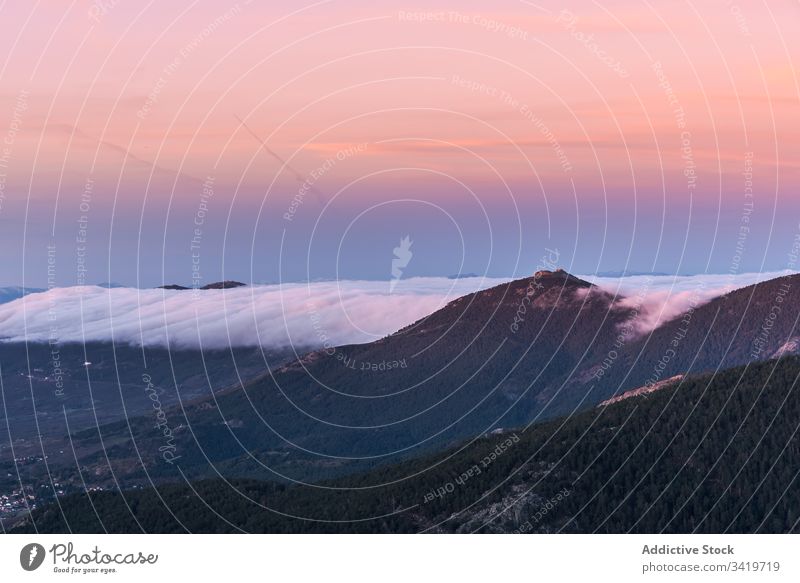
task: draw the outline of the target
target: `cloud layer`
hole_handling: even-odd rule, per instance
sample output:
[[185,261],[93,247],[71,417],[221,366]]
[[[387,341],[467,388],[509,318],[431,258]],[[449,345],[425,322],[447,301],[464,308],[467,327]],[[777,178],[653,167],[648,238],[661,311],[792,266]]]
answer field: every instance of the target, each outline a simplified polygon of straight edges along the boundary
[[[386,336],[438,309],[456,297],[508,281],[476,277],[456,280],[444,278],[415,278],[400,280],[391,292],[389,282],[364,281],[318,282],[306,284],[260,285],[225,290],[187,291],[122,288],[109,289],[92,286],[57,288],[0,305],[0,338],[8,342],[57,340],[61,342],[107,341],[179,348],[222,348],[230,346],[307,347],[367,342]],[[694,305],[699,305],[723,293],[788,273],[775,272],[758,274],[679,276],[637,276],[621,278],[581,276],[608,291],[625,297],[621,303],[639,308],[638,330],[645,333]]]
[[582,277],[613,294],[624,296],[619,304],[638,310],[639,314],[633,327],[641,334],[647,333],[691,308],[704,304],[714,298],[737,289],[793,273],[789,270],[778,272],[731,274],[706,274],[687,276],[657,275],[658,276],[642,275],[618,278],[587,276]]
[[183,291],[85,286],[50,289],[0,306],[0,337],[6,341],[48,341],[51,337],[63,342],[106,341],[187,348],[221,348],[229,346],[302,347],[368,342],[385,336],[441,307],[456,297],[508,281],[504,279],[485,279],[481,277],[455,280],[444,278],[415,278],[398,281],[390,294],[390,282],[368,281],[318,282],[306,284],[258,285],[225,290]]

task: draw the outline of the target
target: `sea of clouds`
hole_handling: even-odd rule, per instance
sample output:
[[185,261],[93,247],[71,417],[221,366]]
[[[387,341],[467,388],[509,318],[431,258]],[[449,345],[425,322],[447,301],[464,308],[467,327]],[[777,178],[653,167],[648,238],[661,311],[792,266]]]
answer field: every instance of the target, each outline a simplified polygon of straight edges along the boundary
[[0,339],[8,342],[57,340],[63,342],[113,341],[142,345],[182,348],[223,348],[229,346],[262,346],[273,348],[292,346],[312,347],[367,342],[380,338],[435,311],[459,296],[502,283],[509,279],[483,279],[411,278],[396,283],[392,291],[387,281],[338,281],[247,286],[223,290],[166,290],[83,286],[56,288],[0,305]]
[[[386,336],[438,309],[459,296],[507,282],[507,278],[475,278],[458,279],[438,278],[409,278],[394,283],[375,281],[339,281],[249,286],[225,290],[167,290],[84,286],[57,288],[37,293],[0,305],[0,340],[7,342],[78,342],[103,341],[178,348],[222,348],[230,346],[309,347],[368,342]],[[732,290],[783,275],[790,272],[727,275],[599,277],[579,276],[616,295],[625,296],[620,302],[639,307],[638,330],[645,332],[695,306]]]

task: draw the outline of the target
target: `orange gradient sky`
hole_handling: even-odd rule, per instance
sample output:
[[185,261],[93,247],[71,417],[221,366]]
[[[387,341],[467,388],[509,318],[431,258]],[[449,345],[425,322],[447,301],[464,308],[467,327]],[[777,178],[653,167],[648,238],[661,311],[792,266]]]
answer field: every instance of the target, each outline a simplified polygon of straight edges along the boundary
[[[59,245],[61,285],[75,284],[76,221],[88,219],[89,283],[112,280],[144,285],[187,280],[191,271],[190,243],[198,208],[203,204],[203,271],[208,276],[269,281],[323,277],[382,278],[396,241],[408,233],[417,244],[416,275],[446,275],[460,270],[503,276],[529,272],[546,246],[560,248],[564,263],[583,273],[606,269],[728,272],[741,229],[746,188],[753,188],[751,228],[741,270],[782,269],[800,216],[800,85],[795,67],[800,50],[796,32],[800,9],[798,2],[491,2],[360,2],[336,1],[312,3],[99,1],[7,3],[0,11],[3,22],[14,23],[2,37],[0,115],[5,164],[0,164],[0,242],[9,255],[0,282],[42,285],[45,246]],[[211,180],[214,195],[203,203],[203,183]],[[292,205],[309,176],[315,184]]]

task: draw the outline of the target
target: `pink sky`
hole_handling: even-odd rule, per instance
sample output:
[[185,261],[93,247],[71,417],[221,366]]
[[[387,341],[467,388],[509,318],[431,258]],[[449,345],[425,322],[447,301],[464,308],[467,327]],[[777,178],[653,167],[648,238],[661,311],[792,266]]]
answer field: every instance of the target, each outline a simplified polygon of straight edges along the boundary
[[[0,17],[11,25],[2,37],[0,117],[13,136],[0,199],[0,223],[49,225],[76,214],[88,179],[93,180],[93,214],[128,211],[134,223],[149,211],[190,216],[196,208],[202,180],[213,174],[220,207],[236,221],[263,211],[278,225],[300,182],[338,153],[343,157],[315,185],[323,193],[345,209],[394,200],[406,190],[435,205],[460,204],[478,222],[484,205],[533,213],[546,208],[556,223],[583,207],[585,220],[597,219],[610,204],[625,212],[634,206],[663,228],[665,203],[707,212],[702,219],[711,231],[721,215],[737,215],[742,205],[743,171],[749,151],[766,226],[776,209],[795,210],[800,169],[800,87],[794,65],[800,52],[797,36],[798,2],[493,2],[395,2],[327,2],[296,4],[195,2],[57,1],[4,4]],[[293,170],[266,154],[234,117],[239,115]],[[616,244],[624,252],[629,237]],[[686,173],[697,173],[694,187]]]

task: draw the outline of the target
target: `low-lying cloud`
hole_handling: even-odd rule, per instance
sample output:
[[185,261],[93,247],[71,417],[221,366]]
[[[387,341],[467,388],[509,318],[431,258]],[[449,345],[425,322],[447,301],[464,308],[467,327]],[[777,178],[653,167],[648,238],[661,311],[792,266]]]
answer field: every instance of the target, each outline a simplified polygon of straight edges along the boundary
[[585,280],[595,284],[613,295],[624,296],[617,304],[634,309],[638,312],[633,328],[638,334],[644,334],[653,330],[663,323],[671,320],[691,309],[707,303],[714,298],[744,287],[779,277],[796,273],[787,270],[779,272],[747,273],[731,275],[727,274],[706,274],[686,276],[660,275],[646,275],[617,278],[585,276]]
[[[102,341],[179,348],[222,348],[230,346],[311,347],[368,342],[385,336],[431,313],[457,297],[509,281],[505,278],[476,278],[461,279],[435,278],[413,278],[400,280],[391,291],[389,282],[363,281],[317,282],[306,284],[256,285],[225,290],[185,291],[84,286],[52,289],[0,305],[0,338],[7,342],[79,342]],[[783,275],[788,271],[758,274],[678,276],[638,276],[619,278],[580,276],[609,292],[623,297],[620,304],[638,307],[637,331],[645,332],[697,305],[734,289]]]
[[83,342],[112,340],[122,343],[179,348],[222,348],[230,346],[303,347],[369,342],[385,336],[435,311],[459,296],[502,283],[509,279],[486,279],[479,277],[453,280],[445,278],[412,278],[398,281],[391,292],[389,282],[368,281],[317,282],[306,284],[259,285],[222,290],[178,290],[115,288],[109,289],[93,286],[56,288],[0,305],[0,338],[8,342],[35,341]]

